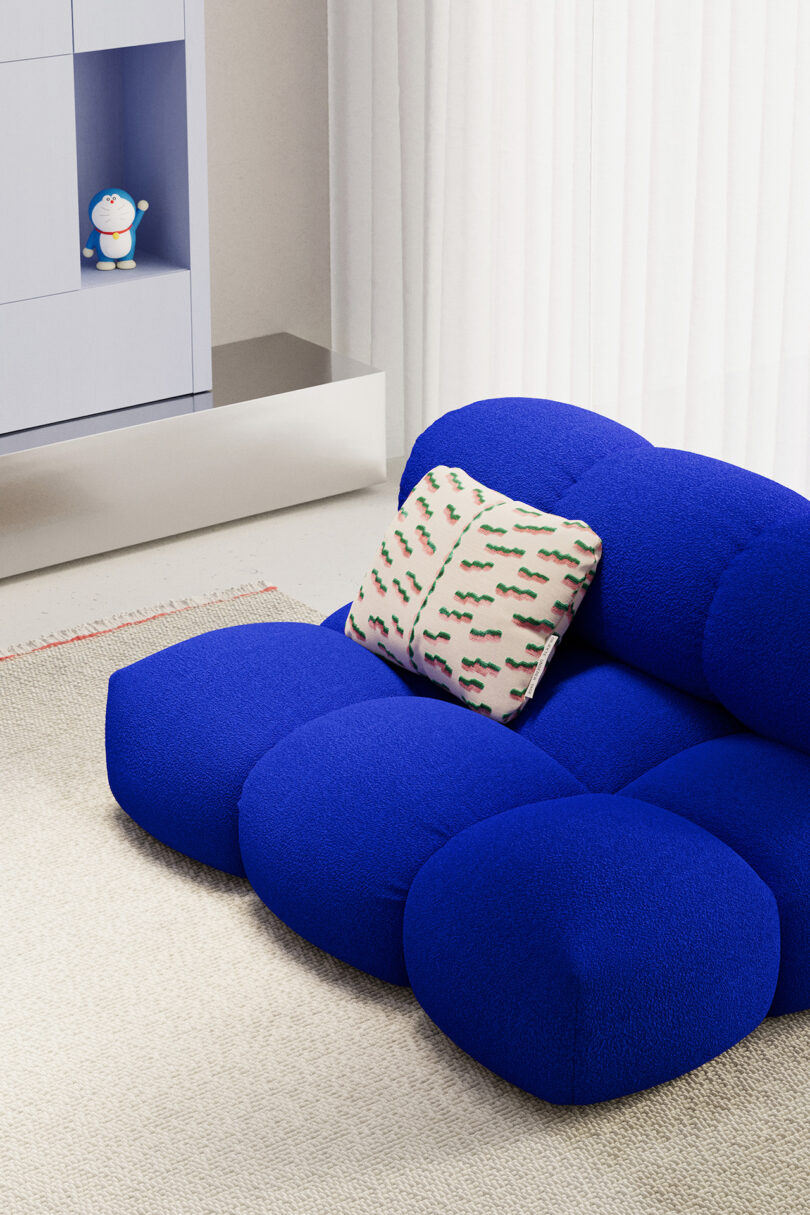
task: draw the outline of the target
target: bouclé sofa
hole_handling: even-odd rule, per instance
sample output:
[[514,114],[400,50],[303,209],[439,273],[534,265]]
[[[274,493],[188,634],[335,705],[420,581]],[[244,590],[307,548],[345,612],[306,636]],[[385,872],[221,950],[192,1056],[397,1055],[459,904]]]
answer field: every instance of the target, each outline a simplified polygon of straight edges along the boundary
[[484,484],[533,506],[588,523],[604,541],[598,575],[531,704],[509,727],[477,715],[362,648],[343,635],[346,607],[319,625],[251,624],[196,636],[113,674],[106,723],[109,779],[118,802],[142,827],[176,850],[248,879],[269,908],[304,937],[347,962],[392,983],[409,984],[430,1018],[471,1056],[524,1089],[555,1103],[595,1103],[651,1086],[697,1067],[747,1035],[765,1017],[810,1007],[810,502],[780,485],[733,466],[687,452],[659,449],[615,422],[563,403],[523,398],[482,401],[443,416],[416,441],[402,479],[401,500],[434,465],[459,467]]

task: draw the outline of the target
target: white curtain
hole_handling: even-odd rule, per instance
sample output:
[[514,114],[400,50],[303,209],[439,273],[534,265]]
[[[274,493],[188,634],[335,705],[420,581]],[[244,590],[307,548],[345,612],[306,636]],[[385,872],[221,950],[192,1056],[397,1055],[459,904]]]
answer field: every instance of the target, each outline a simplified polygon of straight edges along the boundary
[[388,374],[390,452],[403,452],[423,426],[446,410],[485,395],[523,394],[572,400],[631,425],[659,444],[688,447],[740,463],[807,492],[810,467],[810,2],[806,0],[329,0],[330,115],[333,326],[337,348],[382,367]]

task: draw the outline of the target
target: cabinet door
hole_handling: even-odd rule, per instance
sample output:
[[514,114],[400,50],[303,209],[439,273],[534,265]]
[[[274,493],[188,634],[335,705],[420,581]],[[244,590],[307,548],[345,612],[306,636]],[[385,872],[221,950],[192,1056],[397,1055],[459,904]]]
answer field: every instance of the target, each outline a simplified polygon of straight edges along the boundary
[[141,267],[136,271],[95,272],[94,284],[77,291],[0,306],[0,433],[20,430],[192,392],[190,290],[188,270],[151,275]]
[[70,54],[73,48],[72,33],[71,0],[0,0],[0,62],[46,56]]
[[74,50],[81,52],[167,41],[182,40],[184,36],[184,0],[94,0],[73,0]]
[[0,272],[0,303],[75,290],[80,284],[81,253],[78,214],[75,118],[72,55],[0,63]]

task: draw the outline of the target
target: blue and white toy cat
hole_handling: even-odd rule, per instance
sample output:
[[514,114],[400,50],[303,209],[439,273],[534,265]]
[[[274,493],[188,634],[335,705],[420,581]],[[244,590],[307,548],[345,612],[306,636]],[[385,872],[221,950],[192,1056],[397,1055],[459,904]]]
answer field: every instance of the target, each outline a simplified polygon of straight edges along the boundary
[[134,258],[137,229],[149,204],[143,200],[137,202],[125,191],[117,188],[96,193],[89,205],[89,214],[93,229],[82,251],[85,258],[91,258],[95,250],[98,258],[96,265],[97,270],[134,269],[136,265]]

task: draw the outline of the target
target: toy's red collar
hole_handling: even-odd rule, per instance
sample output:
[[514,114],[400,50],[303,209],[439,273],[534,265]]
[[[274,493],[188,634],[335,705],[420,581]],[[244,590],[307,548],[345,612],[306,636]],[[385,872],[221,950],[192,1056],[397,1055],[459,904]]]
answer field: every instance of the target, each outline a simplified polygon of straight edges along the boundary
[[126,228],[113,231],[108,231],[97,229],[101,234],[112,235],[120,235],[130,230],[134,221]]

